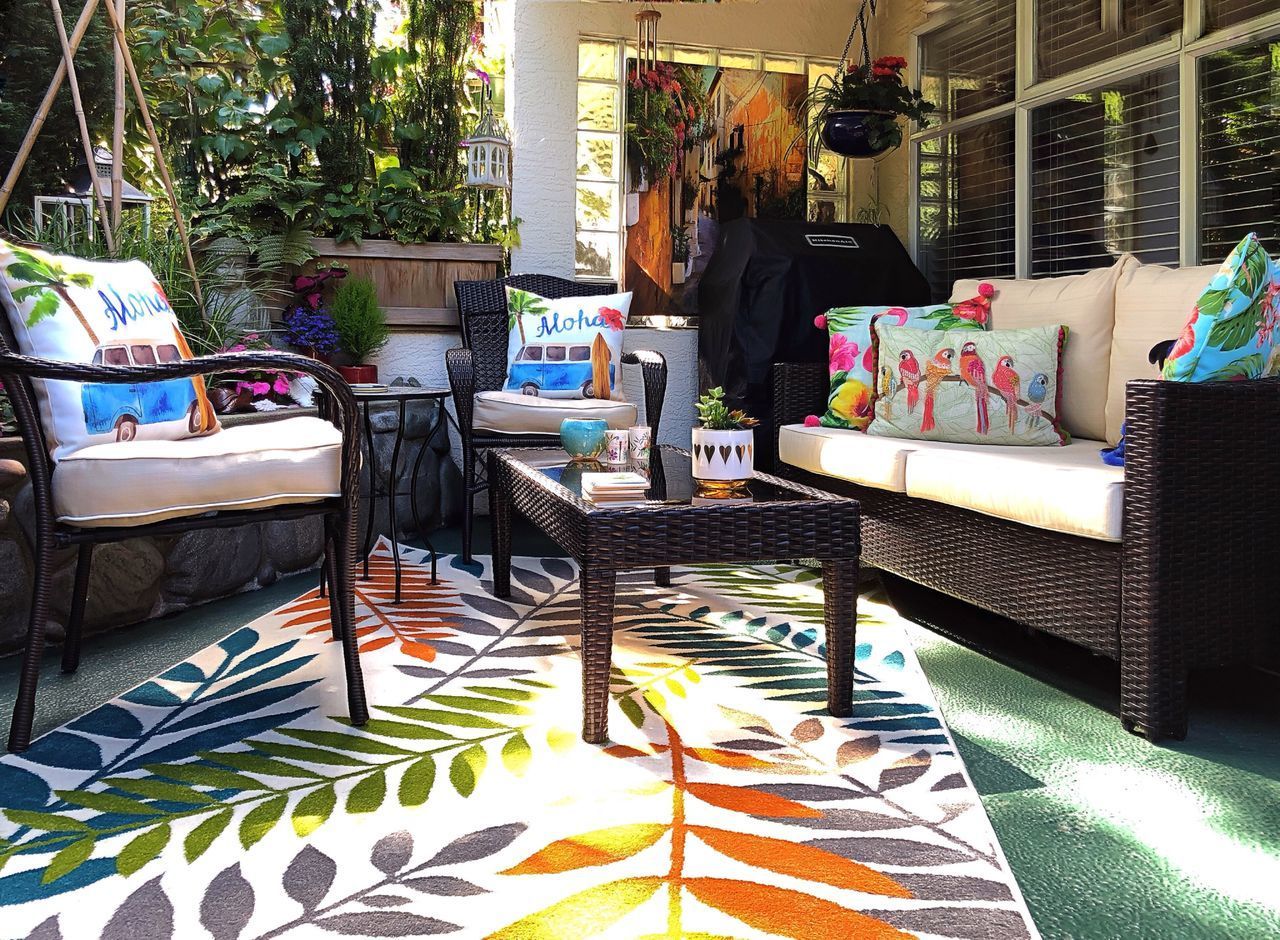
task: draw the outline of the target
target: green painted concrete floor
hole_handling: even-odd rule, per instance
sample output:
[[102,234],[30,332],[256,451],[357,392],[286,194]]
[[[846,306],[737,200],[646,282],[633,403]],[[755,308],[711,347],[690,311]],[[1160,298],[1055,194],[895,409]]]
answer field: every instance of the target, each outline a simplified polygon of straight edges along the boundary
[[[1280,938],[1280,697],[1275,694],[1280,676],[1262,671],[1195,677],[1189,740],[1155,747],[1125,732],[1114,714],[1118,684],[1114,665],[1052,638],[1027,636],[1020,628],[933,595],[921,595],[902,608],[909,618],[917,604],[927,605],[929,620],[948,625],[948,636],[914,627],[912,639],[1042,934],[1052,940]],[[76,677],[60,676],[52,649],[41,682],[36,733],[49,730],[144,680],[311,587],[310,575],[285,579],[266,589],[86,640],[82,665]],[[0,726],[6,728],[17,679],[17,658],[0,660]],[[540,533],[516,528],[516,552],[533,555],[560,554]],[[444,530],[432,536],[441,553],[460,550],[458,530]],[[487,548],[487,531],[478,530],[477,546]]]

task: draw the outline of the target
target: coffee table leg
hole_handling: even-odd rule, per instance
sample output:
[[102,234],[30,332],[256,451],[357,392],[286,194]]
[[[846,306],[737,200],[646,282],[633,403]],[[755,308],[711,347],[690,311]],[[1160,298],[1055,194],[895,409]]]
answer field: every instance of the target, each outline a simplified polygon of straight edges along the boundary
[[580,574],[581,612],[581,651],[583,674],[583,740],[593,744],[606,742],[608,733],[608,711],[616,572],[611,569],[583,568]]
[[858,586],[858,562],[855,558],[823,561],[824,614],[827,651],[828,686],[828,709],[831,715],[845,718],[852,714]]
[[489,493],[494,595],[501,598],[510,598],[511,518],[511,503],[508,483],[495,456],[491,454],[489,458],[488,477],[491,482]]
[[656,586],[669,587],[671,583],[670,576],[670,567],[659,567],[654,569],[654,582]]

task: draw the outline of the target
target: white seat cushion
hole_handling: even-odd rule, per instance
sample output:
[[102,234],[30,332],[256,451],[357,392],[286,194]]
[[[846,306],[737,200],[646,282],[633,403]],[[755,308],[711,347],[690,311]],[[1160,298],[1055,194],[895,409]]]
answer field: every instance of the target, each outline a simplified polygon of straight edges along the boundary
[[486,391],[475,394],[473,424],[475,428],[498,433],[517,434],[539,433],[558,434],[562,420],[569,418],[598,418],[606,420],[610,429],[626,429],[636,425],[637,413],[636,406],[626,401],[589,399],[554,399],[503,391]]
[[1121,542],[1124,469],[1103,464],[1098,454],[1103,442],[1079,439],[1063,447],[1031,447],[918,443],[906,459],[906,492],[909,496],[940,502],[1039,528],[1113,542]]
[[61,459],[52,477],[54,509],[60,522],[81,527],[132,526],[218,510],[261,508],[283,504],[313,502],[340,495],[342,434],[330,423],[315,417],[296,417],[277,421],[227,428],[214,435],[178,440],[137,440],[88,446]]
[[881,437],[871,437],[860,431],[796,425],[782,426],[779,433],[778,456],[781,461],[811,472],[862,485],[899,492],[906,492],[905,472],[908,454],[922,442]]

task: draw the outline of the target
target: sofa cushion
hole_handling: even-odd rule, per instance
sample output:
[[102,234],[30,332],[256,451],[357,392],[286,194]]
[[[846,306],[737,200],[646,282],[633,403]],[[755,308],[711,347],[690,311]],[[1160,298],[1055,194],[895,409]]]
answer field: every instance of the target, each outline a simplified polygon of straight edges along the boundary
[[637,424],[637,411],[634,404],[618,400],[580,399],[558,399],[500,391],[486,391],[475,394],[474,402],[473,426],[478,429],[499,433],[518,434],[539,433],[558,434],[561,422],[566,418],[598,418],[606,420],[611,429],[627,429]]
[[1100,441],[1080,439],[1060,448],[1031,448],[1011,446],[922,444],[906,457],[906,492],[908,496],[935,501],[1040,528],[1112,542],[1121,541],[1124,469],[1105,466],[1099,458]]
[[329,422],[313,417],[300,417],[223,429],[219,434],[179,440],[136,440],[83,447],[60,460],[51,479],[54,508],[59,522],[82,527],[132,526],[218,510],[261,508],[284,504],[313,502],[340,495],[342,434]]
[[920,442],[868,436],[862,432],[846,429],[786,425],[779,430],[778,455],[780,461],[810,472],[866,486],[905,493],[905,470],[907,456]]
[[[1137,262],[1126,254],[1109,268],[1092,271],[1085,274],[1033,280],[991,280],[996,292],[992,300],[989,330],[1005,330],[1050,325],[1065,325],[1069,331],[1064,352],[1061,424],[1072,436],[1101,440],[1106,428],[1107,380],[1111,353],[1116,282],[1125,270]],[[955,282],[951,298],[955,301],[971,297],[978,291],[979,280],[963,279]]]
[[1116,286],[1115,330],[1111,347],[1106,409],[1106,440],[1112,444],[1118,443],[1124,418],[1126,383],[1133,379],[1158,377],[1159,373],[1149,361],[1149,351],[1158,342],[1175,339],[1183,328],[1198,297],[1218,269],[1218,265],[1178,268],[1141,264],[1135,261],[1122,270]]

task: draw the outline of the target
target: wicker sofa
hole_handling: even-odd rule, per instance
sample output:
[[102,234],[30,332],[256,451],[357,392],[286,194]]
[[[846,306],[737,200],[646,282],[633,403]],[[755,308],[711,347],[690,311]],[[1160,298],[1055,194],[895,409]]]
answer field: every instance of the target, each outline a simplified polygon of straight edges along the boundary
[[[857,432],[803,427],[803,417],[824,411],[829,381],[824,364],[777,364],[773,374],[780,475],[861,500],[863,559],[871,565],[1119,661],[1121,718],[1127,728],[1153,741],[1187,735],[1187,675],[1192,669],[1256,663],[1280,645],[1280,613],[1272,600],[1280,549],[1280,470],[1270,436],[1280,424],[1280,378],[1192,385],[1157,381],[1145,356],[1154,344],[1176,335],[1213,268],[1168,269],[1123,257],[1114,268],[1071,278],[996,283],[991,329],[1064,322],[1073,328],[1064,357],[1062,415],[1076,442],[1064,448],[992,447],[870,438]],[[1120,421],[1127,423],[1125,468],[1106,468],[1096,451],[1119,437]],[[975,283],[958,281],[952,298],[972,297]]]

